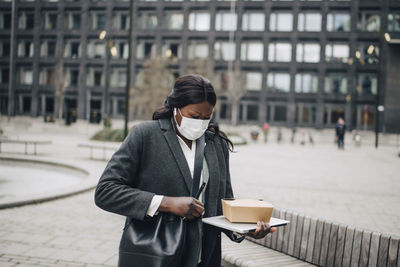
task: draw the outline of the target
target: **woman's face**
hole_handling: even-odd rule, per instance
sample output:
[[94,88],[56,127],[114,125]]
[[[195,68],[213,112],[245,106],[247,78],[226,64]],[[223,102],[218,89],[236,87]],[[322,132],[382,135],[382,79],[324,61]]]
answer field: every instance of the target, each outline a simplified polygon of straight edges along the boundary
[[207,120],[211,118],[213,110],[213,107],[209,102],[205,101],[204,102],[196,104],[190,104],[180,108],[181,113],[177,112],[176,119],[179,125],[181,125],[181,123],[182,119],[181,114],[185,117],[195,119]]

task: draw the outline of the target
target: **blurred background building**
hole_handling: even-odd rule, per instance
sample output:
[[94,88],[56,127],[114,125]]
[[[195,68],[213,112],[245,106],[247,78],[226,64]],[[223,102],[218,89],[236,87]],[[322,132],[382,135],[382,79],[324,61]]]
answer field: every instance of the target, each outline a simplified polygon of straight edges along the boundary
[[[187,73],[188,61],[199,58],[211,60],[217,88],[229,87],[227,75],[237,65],[243,78],[243,95],[238,103],[237,122],[289,126],[332,127],[341,115],[351,128],[374,129],[378,114],[380,130],[400,133],[400,0],[330,0],[206,1],[171,0],[145,1],[133,0],[132,33],[131,87],[141,86],[140,74],[146,60],[159,57],[173,58],[168,67],[175,77]],[[127,75],[129,15],[129,1],[0,1],[0,102],[2,115],[17,115],[67,117],[71,120],[82,119],[98,122],[106,116],[122,119],[124,112],[124,93]],[[220,122],[231,122],[232,115],[232,101],[222,93],[216,116]]]

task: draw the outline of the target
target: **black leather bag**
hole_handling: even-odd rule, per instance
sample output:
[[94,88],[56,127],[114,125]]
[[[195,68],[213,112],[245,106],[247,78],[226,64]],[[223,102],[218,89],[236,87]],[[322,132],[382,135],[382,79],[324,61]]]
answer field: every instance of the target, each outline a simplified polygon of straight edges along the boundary
[[[130,218],[129,222],[124,228],[119,247],[119,254],[118,267],[158,267],[197,266],[197,248],[193,250],[186,249],[193,244],[193,240],[188,239],[189,235],[185,234],[189,231],[196,232],[194,236],[201,240],[201,219],[189,220],[189,221],[170,213],[160,213],[152,218],[141,221]],[[195,162],[193,178],[192,196],[195,196],[199,188],[200,177],[203,164],[204,150],[204,135],[196,141],[196,145]]]

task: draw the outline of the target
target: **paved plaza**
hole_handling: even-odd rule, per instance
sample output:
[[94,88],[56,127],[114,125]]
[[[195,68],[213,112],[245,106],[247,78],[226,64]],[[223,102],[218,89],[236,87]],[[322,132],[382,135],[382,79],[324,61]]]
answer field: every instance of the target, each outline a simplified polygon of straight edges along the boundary
[[[400,235],[400,228],[398,224],[400,217],[400,159],[395,146],[383,146],[377,150],[371,146],[355,147],[349,144],[344,151],[338,151],[332,143],[321,143],[301,145],[288,143],[278,144],[271,140],[266,144],[259,142],[235,147],[237,152],[231,154],[230,168],[235,195],[239,197],[261,198],[272,203],[278,207],[295,211],[300,213],[379,232]],[[124,217],[106,212],[96,207],[93,201],[94,190],[47,202],[0,210],[0,266],[116,266],[119,241],[122,232]],[[96,129],[88,126],[87,130],[75,131],[71,128],[61,126],[46,130],[40,129],[27,131],[19,127],[10,128],[8,134],[12,137],[51,140],[53,144],[39,148],[39,155],[35,158],[55,158],[62,160],[75,161],[99,170],[104,169],[106,162],[89,160],[89,151],[76,145],[91,142],[87,139]],[[15,156],[24,149],[16,146],[4,146],[5,155]]]

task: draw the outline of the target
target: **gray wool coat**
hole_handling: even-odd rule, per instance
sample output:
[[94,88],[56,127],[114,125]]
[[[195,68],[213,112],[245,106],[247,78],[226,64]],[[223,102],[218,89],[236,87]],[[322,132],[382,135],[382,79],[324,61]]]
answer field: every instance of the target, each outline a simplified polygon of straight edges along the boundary
[[[192,185],[192,177],[186,160],[177,138],[175,130],[170,119],[162,119],[140,123],[132,127],[127,137],[116,152],[112,156],[99,180],[95,192],[94,200],[96,205],[104,210],[126,216],[125,226],[132,220],[145,220],[148,208],[154,195],[177,196],[190,196]],[[206,143],[204,154],[209,170],[209,181],[205,191],[205,213],[203,217],[222,215],[221,198],[233,198],[229,169],[229,151],[225,141],[210,131],[206,131],[205,136]],[[212,267],[221,265],[221,229],[203,224],[202,257],[202,266]],[[230,231],[223,231],[232,240],[239,243],[242,239],[236,238]]]

